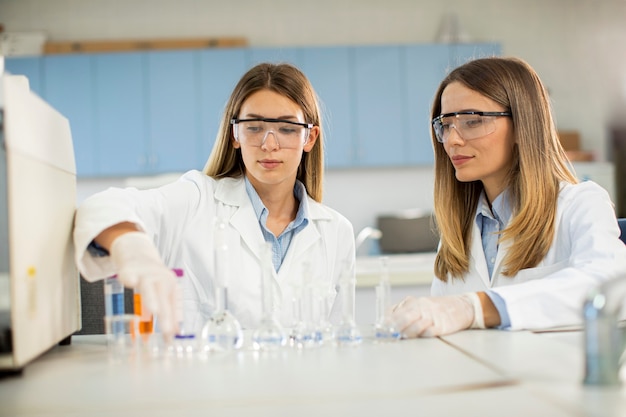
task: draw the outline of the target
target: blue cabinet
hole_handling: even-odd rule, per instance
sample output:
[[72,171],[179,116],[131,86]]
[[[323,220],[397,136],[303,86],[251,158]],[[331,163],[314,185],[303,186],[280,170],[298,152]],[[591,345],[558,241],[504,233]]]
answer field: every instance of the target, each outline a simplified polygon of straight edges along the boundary
[[95,156],[95,175],[107,176],[130,175],[139,175],[145,173],[148,168],[147,163],[148,135],[147,137],[148,121],[146,111],[146,74],[147,57],[145,53],[120,53],[94,55],[95,77],[95,98],[96,118],[94,135],[96,139],[92,151]]
[[249,68],[262,61],[289,62],[301,68],[310,79],[320,99],[326,147],[326,167],[333,168],[407,166],[433,164],[433,154],[430,136],[430,109],[436,88],[450,70],[470,59],[500,54],[500,45],[493,43],[479,44],[426,44],[420,45],[247,48],[141,52],[83,55],[60,55],[31,58],[9,58],[4,62],[8,72],[27,75],[32,89],[69,118],[73,136],[78,175],[82,177],[142,175],[203,168],[213,146],[225,105],[236,83]]
[[344,168],[352,166],[355,162],[354,150],[356,147],[353,134],[353,116],[351,112],[351,100],[352,94],[350,49],[346,47],[338,47],[316,48],[311,47],[300,49],[300,67],[310,80],[319,98],[322,116],[322,126],[324,131],[325,151],[325,166],[333,168]]
[[30,90],[41,96],[42,84],[41,80],[42,64],[42,59],[38,57],[14,57],[5,59],[5,68],[10,74],[23,75],[27,77],[29,81]]
[[207,50],[199,52],[199,83],[197,87],[199,94],[199,105],[198,110],[200,118],[199,151],[195,160],[194,164],[201,168],[205,165],[213,147],[226,104],[232,91],[241,77],[248,69],[248,57],[246,49],[219,49],[217,50]]
[[43,58],[42,85],[42,97],[61,113],[68,118],[72,135],[78,176],[92,176],[97,175],[95,160],[97,155],[94,151],[96,144],[95,132],[94,79],[94,55],[60,55],[56,56],[47,56]]
[[146,71],[147,81],[147,101],[146,105],[148,116],[148,148],[145,172],[150,173],[186,171],[193,168],[202,169],[196,159],[199,153],[200,117],[198,110],[200,96],[196,87],[199,82],[199,59],[197,51],[169,51],[165,52],[152,52],[147,55],[148,63]]
[[290,47],[257,47],[255,48],[250,48],[249,51],[247,63],[249,68],[257,64],[262,62],[285,63],[289,63],[299,67],[301,66],[300,48]]
[[431,164],[434,159],[430,131],[430,110],[437,87],[446,74],[449,67],[450,54],[449,49],[440,45],[405,46],[405,57],[406,65],[405,78],[405,86],[407,104],[406,111],[402,114],[407,128],[406,147],[407,163],[420,165]]
[[402,56],[402,48],[398,46],[352,47],[353,61],[352,83],[354,83],[352,103],[354,115],[353,131],[356,145],[356,166],[390,166],[402,163],[406,154],[404,147],[407,131],[405,122],[402,117],[406,103],[404,98],[406,93],[403,81],[404,75],[404,64]]

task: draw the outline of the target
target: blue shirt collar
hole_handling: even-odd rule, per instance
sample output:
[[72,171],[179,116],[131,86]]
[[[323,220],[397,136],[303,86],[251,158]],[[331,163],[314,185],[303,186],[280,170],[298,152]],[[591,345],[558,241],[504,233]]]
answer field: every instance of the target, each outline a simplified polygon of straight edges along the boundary
[[511,204],[510,206],[509,190],[506,189],[498,195],[493,202],[490,207],[484,189],[481,193],[478,204],[477,212],[477,216],[480,215],[496,220],[503,226],[509,223],[512,213]]
[[[294,188],[294,196],[299,202],[299,207],[295,218],[285,230],[283,234],[295,229],[298,231],[307,225],[309,221],[309,207],[308,200],[306,197],[306,190],[304,184],[297,179]],[[245,183],[246,191],[252,204],[257,219],[261,225],[265,228],[267,220],[268,212],[267,208],[265,207],[258,194],[252,185],[247,176],[245,176]]]

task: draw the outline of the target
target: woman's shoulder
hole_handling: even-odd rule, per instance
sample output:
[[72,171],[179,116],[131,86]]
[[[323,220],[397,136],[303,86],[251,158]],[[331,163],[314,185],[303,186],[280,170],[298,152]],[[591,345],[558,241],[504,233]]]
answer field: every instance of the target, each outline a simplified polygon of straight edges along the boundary
[[570,213],[570,215],[591,216],[600,217],[614,215],[614,205],[607,190],[591,180],[574,184],[570,183],[562,183],[558,199],[558,203],[559,211],[563,213]]
[[210,183],[216,181],[211,177],[198,170],[190,170],[186,172],[180,177],[180,181],[189,181],[197,183]]
[[200,186],[205,187],[216,188],[219,186],[225,186],[227,187],[234,186],[243,182],[243,178],[225,177],[217,179],[210,176],[198,170],[189,170],[180,177],[179,181],[184,182],[191,182]]
[[309,214],[312,220],[329,220],[336,223],[341,227],[345,227],[350,229],[351,232],[353,227],[349,220],[342,214],[336,210],[322,203],[315,201],[311,197],[307,197],[309,201]]
[[591,180],[588,180],[577,183],[562,182],[560,187],[559,200],[583,200],[592,198],[610,199],[608,192],[603,187]]

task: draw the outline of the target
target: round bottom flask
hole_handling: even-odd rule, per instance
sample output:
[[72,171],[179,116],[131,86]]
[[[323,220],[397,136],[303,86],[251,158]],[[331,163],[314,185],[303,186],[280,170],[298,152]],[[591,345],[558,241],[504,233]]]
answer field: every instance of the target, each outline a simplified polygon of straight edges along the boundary
[[239,349],[243,343],[243,334],[241,326],[237,319],[227,310],[223,310],[214,313],[206,323],[203,328],[201,334],[201,342],[205,351],[219,351]]
[[280,348],[286,344],[287,338],[286,334],[282,327],[278,323],[273,320],[263,320],[260,326],[255,331],[252,339],[254,348],[261,350],[272,350]]

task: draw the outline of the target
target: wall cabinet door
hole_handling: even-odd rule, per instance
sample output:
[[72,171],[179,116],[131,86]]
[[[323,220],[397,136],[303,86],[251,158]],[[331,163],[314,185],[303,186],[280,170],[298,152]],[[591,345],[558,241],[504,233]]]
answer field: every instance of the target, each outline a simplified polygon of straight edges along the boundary
[[449,50],[446,46],[438,45],[418,45],[405,47],[406,76],[407,110],[404,116],[406,122],[407,136],[406,146],[407,164],[420,165],[432,164],[434,160],[432,144],[430,134],[430,112],[435,92],[439,84],[447,72],[449,65]]
[[355,161],[355,145],[352,127],[353,117],[351,110],[351,95],[352,97],[350,52],[348,47],[329,47],[325,48],[300,48],[301,68],[311,82],[319,98],[321,108],[325,147],[325,166],[333,168],[343,168],[351,166]]
[[408,123],[408,144],[407,149],[408,163],[412,165],[434,164],[434,156],[430,134],[431,110],[435,93],[440,83],[451,70],[473,59],[491,56],[496,56],[500,54],[500,47],[496,44],[487,43],[483,44],[422,45],[406,46],[406,89],[408,93],[407,104],[408,113],[407,117]]
[[41,78],[42,66],[42,59],[38,57],[7,57],[5,60],[5,70],[15,75],[23,75],[28,78],[30,90],[41,96],[42,86]]
[[94,55],[59,55],[57,56],[47,56],[43,58],[43,65],[42,82],[43,88],[42,95],[44,99],[61,113],[69,120],[73,141],[77,172],[77,176],[93,176],[97,174],[96,156],[94,151],[96,145],[94,121],[95,117],[94,98]]
[[147,169],[148,139],[147,135],[146,88],[145,76],[147,60],[145,53],[117,53],[115,54],[102,54],[94,56],[95,66],[95,103],[96,113],[94,150],[96,154],[97,174],[104,176],[129,175],[140,175]]
[[200,120],[198,110],[200,106],[200,95],[197,89],[199,81],[199,57],[197,51],[169,51],[165,52],[152,52],[148,54],[147,78],[147,100],[149,148],[146,173],[178,172],[203,168],[197,165],[197,157],[199,152]]
[[250,68],[257,64],[262,62],[283,63],[290,63],[298,67],[301,66],[300,48],[290,47],[281,48],[277,47],[256,47],[249,50],[248,60],[247,63],[249,68]]
[[246,49],[216,49],[199,52],[200,67],[199,71],[200,75],[198,88],[200,96],[200,106],[198,110],[200,119],[199,151],[195,163],[202,170],[212,150],[226,104],[234,87],[248,69],[248,55]]
[[212,149],[226,102],[237,81],[252,66],[262,61],[289,62],[301,68],[311,81],[320,99],[325,134],[326,166],[331,168],[380,167],[433,164],[433,153],[430,135],[430,110],[436,88],[449,70],[471,59],[501,54],[497,43],[479,44],[436,44],[388,46],[253,48],[136,52],[114,54],[60,55],[29,58],[7,58],[5,64],[8,71],[28,76],[32,89],[69,119],[72,130],[78,177],[140,175],[202,169]]
[[357,151],[356,166],[395,166],[404,163],[405,152],[404,145],[406,138],[406,130],[403,118],[405,103],[405,94],[403,82],[404,77],[401,47],[397,46],[376,46],[372,47],[356,47],[352,48],[354,66],[351,79],[354,84],[352,105],[355,116],[353,126],[353,131],[356,139]]

